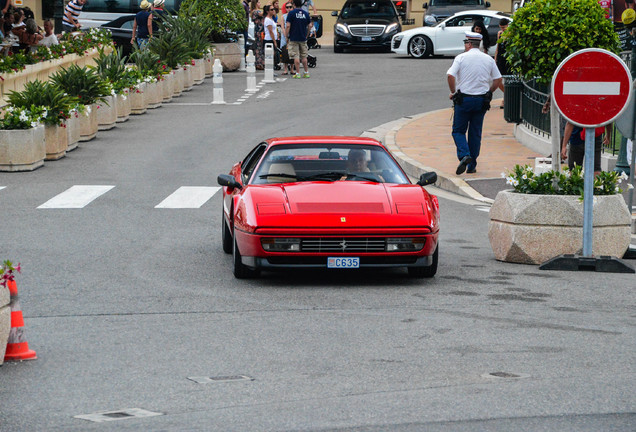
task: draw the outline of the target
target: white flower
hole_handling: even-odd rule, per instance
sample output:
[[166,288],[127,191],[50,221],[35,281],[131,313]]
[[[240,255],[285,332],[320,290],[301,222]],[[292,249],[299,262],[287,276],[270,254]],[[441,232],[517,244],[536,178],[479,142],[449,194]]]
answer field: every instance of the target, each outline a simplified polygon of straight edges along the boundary
[[91,108],[90,106],[86,106],[86,115],[88,116],[91,112]]
[[628,184],[627,189],[628,187],[628,190],[634,189],[634,186],[632,184]]
[[38,123],[34,121],[31,122],[31,127],[33,128],[37,127]]
[[519,183],[518,180],[514,179],[512,180],[512,184],[514,187],[518,186]]
[[617,186],[615,186],[615,192],[618,193],[620,192],[620,188]]
[[28,122],[29,119],[25,112],[21,112],[19,116],[19,120],[24,122]]
[[11,113],[15,110],[13,106],[9,106],[5,109],[7,113]]
[[626,173],[625,172],[621,172],[620,176],[618,177],[622,180],[628,180],[628,177]]
[[48,113],[47,109],[44,109],[42,114],[42,118],[46,118],[48,114]]
[[526,174],[525,173],[522,175],[522,179],[527,180],[527,178],[528,178]]
[[506,183],[512,185],[514,185],[515,180],[514,177],[510,176],[506,178]]
[[111,91],[111,95],[115,96],[116,94],[115,90],[113,88]]

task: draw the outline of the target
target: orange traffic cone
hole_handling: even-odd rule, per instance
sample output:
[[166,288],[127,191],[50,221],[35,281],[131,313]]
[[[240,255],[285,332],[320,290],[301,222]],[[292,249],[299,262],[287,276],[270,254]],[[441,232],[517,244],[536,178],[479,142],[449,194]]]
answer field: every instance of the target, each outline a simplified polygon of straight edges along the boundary
[[24,321],[18,298],[17,285],[14,281],[9,281],[7,285],[10,291],[11,323],[11,328],[4,358],[4,362],[13,361],[33,360],[37,358],[35,350],[29,350],[28,343],[26,340],[24,328]]

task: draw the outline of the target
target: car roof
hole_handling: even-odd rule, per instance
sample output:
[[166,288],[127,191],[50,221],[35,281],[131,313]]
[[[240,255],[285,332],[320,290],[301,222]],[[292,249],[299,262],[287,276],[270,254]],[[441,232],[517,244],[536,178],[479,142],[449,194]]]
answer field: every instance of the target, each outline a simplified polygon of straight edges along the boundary
[[271,145],[294,144],[334,144],[357,145],[373,145],[381,147],[385,147],[380,142],[372,138],[365,137],[345,136],[295,136],[293,137],[287,137],[271,138],[265,141]]
[[448,18],[451,18],[455,16],[468,15],[480,14],[481,15],[494,17],[495,16],[509,17],[511,16],[507,14],[500,11],[487,10],[481,9],[476,9],[474,10],[467,10],[458,12],[454,14],[450,17]]

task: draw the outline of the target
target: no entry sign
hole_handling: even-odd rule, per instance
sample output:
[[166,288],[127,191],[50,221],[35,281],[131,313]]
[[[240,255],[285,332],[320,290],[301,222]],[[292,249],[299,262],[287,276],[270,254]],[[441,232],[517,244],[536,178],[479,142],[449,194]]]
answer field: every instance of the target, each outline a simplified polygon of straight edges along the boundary
[[553,100],[559,112],[570,122],[580,127],[591,128],[602,126],[613,122],[627,106],[632,90],[632,84],[630,72],[624,62],[616,55],[604,49],[590,48],[575,52],[562,61],[556,70],[552,82],[552,90]]

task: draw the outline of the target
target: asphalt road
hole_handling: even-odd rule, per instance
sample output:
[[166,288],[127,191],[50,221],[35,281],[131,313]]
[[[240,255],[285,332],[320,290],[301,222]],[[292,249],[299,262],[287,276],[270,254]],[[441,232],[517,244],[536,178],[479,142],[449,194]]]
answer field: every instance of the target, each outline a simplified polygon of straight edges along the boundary
[[[356,134],[401,117],[448,106],[445,74],[451,59],[414,60],[377,53],[334,54],[327,47],[315,52],[319,61],[309,80],[289,80],[264,86],[257,94],[245,99],[245,75],[225,73],[225,105],[212,105],[212,80],[168,104],[103,133],[67,156],[32,173],[0,174],[1,257],[23,263],[18,285],[29,344],[38,353],[38,360],[0,367],[0,431],[99,431],[104,430],[195,431],[512,431],[632,431],[636,429],[634,275],[552,272],[494,261],[487,238],[488,208],[441,192],[442,225],[439,272],[433,280],[410,279],[404,270],[265,274],[260,279],[236,281],[231,274],[231,259],[221,251],[221,199],[213,189],[202,189],[211,196],[196,208],[155,208],[183,186],[216,188],[216,175],[224,173],[262,139],[273,136],[316,134]],[[37,208],[72,186],[114,186],[82,208]],[[109,423],[95,423],[75,416],[110,411]],[[161,415],[136,418],[134,407]]]

